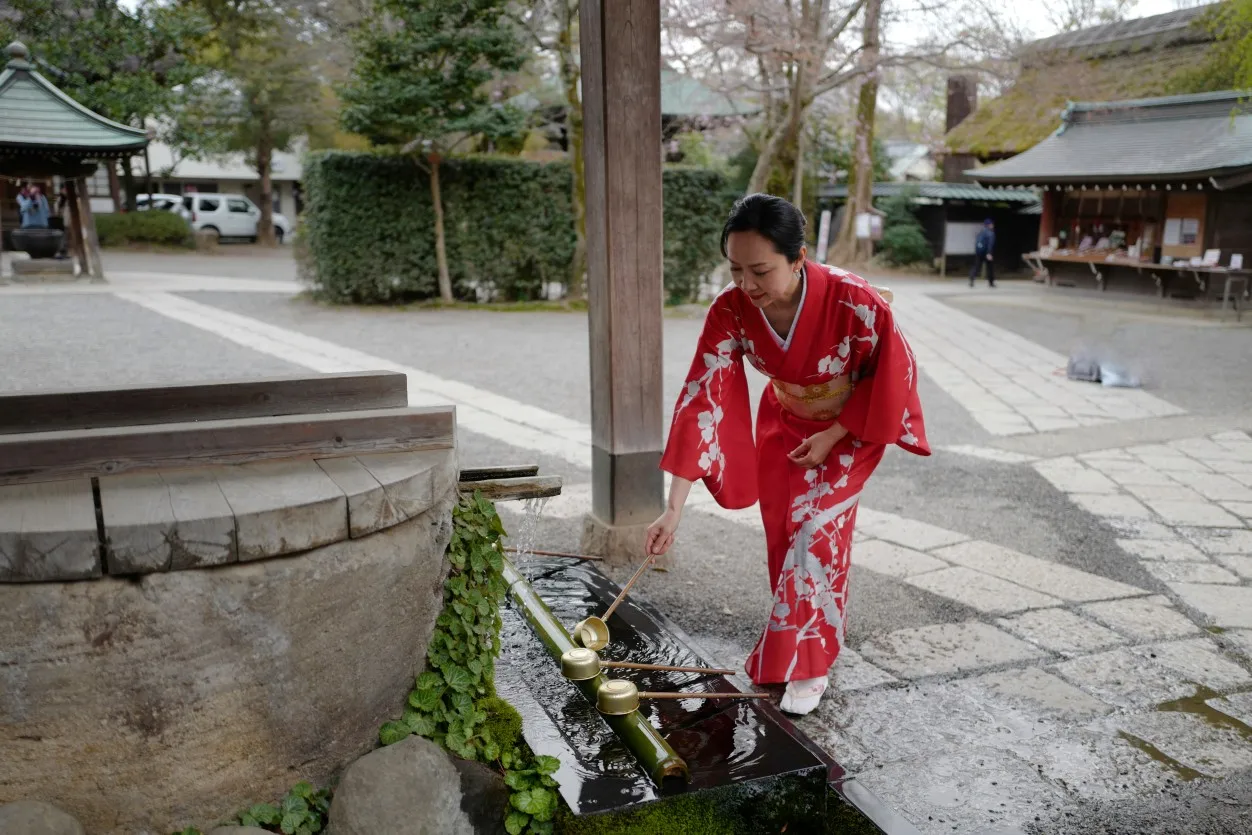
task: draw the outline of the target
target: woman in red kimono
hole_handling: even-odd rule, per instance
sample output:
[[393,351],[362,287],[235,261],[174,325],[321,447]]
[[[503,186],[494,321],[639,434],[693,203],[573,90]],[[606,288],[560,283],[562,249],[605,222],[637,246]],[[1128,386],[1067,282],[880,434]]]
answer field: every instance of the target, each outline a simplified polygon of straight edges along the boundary
[[[676,407],[661,467],[673,476],[667,510],[647,531],[648,553],[664,554],[672,544],[691,485],[700,478],[723,508],[740,509],[759,501],[766,532],[769,572],[774,601],[764,632],[744,665],[756,684],[788,683],[780,707],[800,715],[815,710],[826,688],[829,672],[843,644],[851,541],[860,494],[888,445],[896,444],[917,455],[929,455],[918,396],[916,362],[884,299],[862,277],[805,260],[803,213],[781,198],[756,193],[737,201],[723,230],[722,250],[730,262],[733,281],[711,304],[687,381]],[[744,359],[770,379],[760,402],[754,441]]]

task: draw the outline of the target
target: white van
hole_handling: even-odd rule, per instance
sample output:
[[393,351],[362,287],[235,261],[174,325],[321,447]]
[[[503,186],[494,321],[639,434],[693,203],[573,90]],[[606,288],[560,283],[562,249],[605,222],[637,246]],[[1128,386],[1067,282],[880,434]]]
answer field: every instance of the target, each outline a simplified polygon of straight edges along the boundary
[[[222,238],[234,238],[245,239],[255,242],[258,237],[259,208],[242,194],[196,193],[183,196],[183,206],[190,214],[190,222],[194,231],[212,231]],[[287,218],[279,213],[273,213],[275,239],[280,243],[291,240],[291,225]]]

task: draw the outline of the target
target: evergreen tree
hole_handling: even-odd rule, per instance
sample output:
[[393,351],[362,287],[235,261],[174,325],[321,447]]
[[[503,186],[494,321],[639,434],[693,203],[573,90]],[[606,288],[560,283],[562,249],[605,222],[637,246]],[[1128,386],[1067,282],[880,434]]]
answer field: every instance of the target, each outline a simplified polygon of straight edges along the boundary
[[508,0],[463,0],[459,3],[436,0],[379,0],[372,20],[362,30],[352,77],[341,94],[343,127],[381,145],[399,145],[414,155],[428,172],[435,215],[435,238],[440,296],[446,303],[454,300],[445,247],[443,206],[440,191],[440,161],[462,141],[474,135],[507,135],[521,128],[520,115],[492,102],[485,86],[495,73],[520,70],[526,53],[507,14]]

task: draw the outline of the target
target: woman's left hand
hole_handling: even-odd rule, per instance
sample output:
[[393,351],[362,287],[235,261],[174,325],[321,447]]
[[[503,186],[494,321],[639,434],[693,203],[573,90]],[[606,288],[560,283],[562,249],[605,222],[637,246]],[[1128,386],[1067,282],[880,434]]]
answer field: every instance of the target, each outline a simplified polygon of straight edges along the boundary
[[797,465],[812,469],[822,465],[836,444],[847,434],[847,430],[837,423],[828,429],[806,438],[795,450],[788,454],[788,458]]

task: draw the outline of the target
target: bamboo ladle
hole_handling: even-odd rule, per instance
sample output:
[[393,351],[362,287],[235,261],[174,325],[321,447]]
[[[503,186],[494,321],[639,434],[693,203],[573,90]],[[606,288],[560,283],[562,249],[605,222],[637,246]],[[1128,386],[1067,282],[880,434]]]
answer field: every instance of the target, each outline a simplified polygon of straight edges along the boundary
[[580,622],[574,627],[573,636],[575,642],[588,649],[598,651],[608,645],[610,637],[607,621],[629,592],[631,588],[647,569],[656,557],[656,554],[649,554],[643,563],[617,596],[602,617],[590,616]]
[[604,715],[626,715],[638,710],[640,699],[667,699],[671,700],[694,699],[749,699],[770,698],[770,693],[694,693],[672,692],[640,692],[635,684],[628,680],[607,680],[597,689],[597,709]]
[[563,653],[560,660],[562,675],[567,679],[573,681],[584,681],[596,678],[603,668],[666,672],[697,673],[713,675],[735,675],[734,670],[701,667],[697,666],[681,666],[650,664],[634,662],[608,661],[601,660],[595,651],[581,647],[569,650]]

